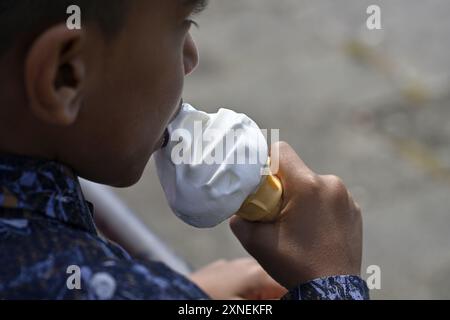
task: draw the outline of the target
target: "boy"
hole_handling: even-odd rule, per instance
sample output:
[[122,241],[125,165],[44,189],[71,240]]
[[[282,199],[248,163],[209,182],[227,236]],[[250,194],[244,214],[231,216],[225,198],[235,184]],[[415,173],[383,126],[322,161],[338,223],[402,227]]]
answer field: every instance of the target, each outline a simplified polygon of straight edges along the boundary
[[[166,128],[180,106],[184,77],[194,70],[198,62],[197,49],[189,33],[193,14],[201,11],[207,3],[201,0],[0,0],[1,29],[0,66],[0,228],[0,299],[191,299],[220,298],[279,298],[289,290],[288,299],[368,299],[368,290],[360,275],[362,243],[361,213],[342,182],[334,176],[318,176],[310,170],[287,144],[280,143],[280,176],[285,190],[281,220],[272,224],[248,223],[236,217],[231,220],[232,229],[243,245],[258,262],[243,260],[216,263],[192,275],[190,281],[158,263],[132,259],[125,251],[99,237],[92,219],[93,209],[83,198],[77,176],[116,187],[127,187],[138,181],[151,155],[163,145]],[[82,30],[69,30],[65,23],[67,7],[74,4],[82,8]],[[69,283],[67,269],[81,267],[81,283]]]

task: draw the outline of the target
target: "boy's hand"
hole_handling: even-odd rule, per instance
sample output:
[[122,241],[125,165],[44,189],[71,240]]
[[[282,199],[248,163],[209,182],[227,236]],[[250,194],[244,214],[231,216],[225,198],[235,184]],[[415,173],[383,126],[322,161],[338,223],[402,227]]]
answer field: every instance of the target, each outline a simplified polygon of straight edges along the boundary
[[209,295],[212,299],[221,300],[229,300],[233,299],[237,300],[244,299],[255,300],[274,299],[278,299],[287,293],[286,289],[281,286],[272,279],[254,259],[248,258],[238,259],[231,261],[220,260],[192,274],[189,278]]
[[298,285],[320,277],[339,275],[360,275],[362,248],[362,221],[360,209],[353,199],[340,179],[334,176],[320,176],[311,171],[288,144],[280,142],[280,168],[279,177],[283,184],[284,190],[282,211],[280,219],[274,223],[253,223],[245,221],[238,217],[233,217],[231,221],[231,228],[246,249],[274,279],[287,288],[291,289]]

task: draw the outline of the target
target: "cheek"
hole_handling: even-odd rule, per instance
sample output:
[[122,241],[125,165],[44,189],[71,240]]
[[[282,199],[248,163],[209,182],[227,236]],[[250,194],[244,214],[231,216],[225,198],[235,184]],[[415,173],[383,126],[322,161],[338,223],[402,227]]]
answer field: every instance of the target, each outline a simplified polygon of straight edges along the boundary
[[139,177],[152,154],[155,150],[171,118],[177,110],[182,94],[184,79],[184,71],[182,50],[171,45],[165,47],[161,45],[160,50],[149,48],[136,48],[131,52],[124,52],[106,60],[102,72],[97,72],[91,82],[86,93],[86,103],[82,116],[83,127],[78,132],[84,132],[83,154],[94,155],[102,165],[94,170],[99,176],[99,181],[105,177],[114,179],[114,184],[128,183]]
[[169,55],[161,61],[159,65],[149,69],[149,72],[144,75],[145,79],[144,84],[143,95],[140,97],[141,101],[137,101],[138,104],[144,102],[139,120],[146,124],[142,129],[147,134],[147,138],[152,141],[151,145],[154,147],[164,132],[170,120],[176,111],[180,102],[182,96],[184,81],[184,71],[182,58],[177,56],[170,57]]
[[152,125],[156,131],[157,139],[161,136],[178,107],[182,96],[184,81],[184,65],[182,48],[175,46],[167,46],[166,50],[161,50],[155,64],[150,64],[145,75],[145,96],[143,99],[150,102],[146,107],[148,113],[147,116],[151,121]]
[[125,61],[131,61],[127,64],[121,63],[127,68],[120,68],[114,77],[119,85],[114,88],[110,88],[110,92],[114,92],[114,97],[111,102],[114,106],[115,113],[119,114],[128,138],[133,139],[138,148],[143,145],[152,147],[162,135],[169,121],[177,108],[181,98],[184,80],[184,69],[181,49],[175,47],[168,44],[155,45],[134,50],[135,55],[131,57],[123,57]]

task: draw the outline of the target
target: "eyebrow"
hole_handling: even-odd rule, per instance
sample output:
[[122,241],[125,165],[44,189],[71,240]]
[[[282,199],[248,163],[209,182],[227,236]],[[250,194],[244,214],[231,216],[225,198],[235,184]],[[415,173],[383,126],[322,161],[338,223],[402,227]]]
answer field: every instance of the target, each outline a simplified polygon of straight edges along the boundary
[[208,5],[209,1],[210,0],[181,0],[181,4],[186,7],[193,8],[191,9],[194,14],[196,14],[200,13],[205,10]]

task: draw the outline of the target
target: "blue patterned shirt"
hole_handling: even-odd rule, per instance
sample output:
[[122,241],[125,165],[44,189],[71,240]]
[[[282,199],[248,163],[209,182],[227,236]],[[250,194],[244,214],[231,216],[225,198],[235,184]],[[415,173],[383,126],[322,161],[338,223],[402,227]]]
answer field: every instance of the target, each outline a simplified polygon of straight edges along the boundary
[[[196,299],[210,299],[207,295],[194,284],[184,277],[173,271],[161,263],[134,259],[120,247],[106,240],[98,234],[94,223],[92,206],[84,199],[78,179],[70,168],[55,162],[16,156],[2,155],[0,159],[0,262],[0,299],[163,299],[167,300]],[[284,299],[368,299],[368,290],[364,281],[358,277],[348,276],[339,276],[311,281],[292,290]]]

